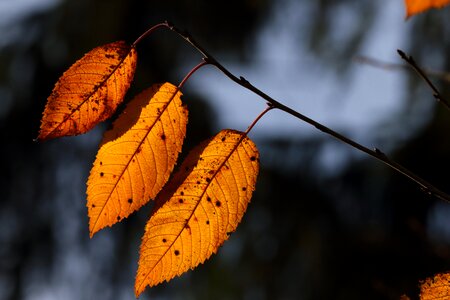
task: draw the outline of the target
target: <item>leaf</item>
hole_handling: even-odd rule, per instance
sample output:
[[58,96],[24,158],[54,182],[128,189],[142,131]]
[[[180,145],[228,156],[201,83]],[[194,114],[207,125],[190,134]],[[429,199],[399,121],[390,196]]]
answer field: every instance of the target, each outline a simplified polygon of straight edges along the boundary
[[164,281],[168,281],[174,277],[194,268],[215,253],[231,233],[235,231],[247,207],[254,189],[259,168],[259,154],[254,143],[243,133],[231,130],[222,130],[213,138],[199,145],[191,151],[174,177],[158,196],[154,211],[146,226],[140,250],[140,256],[135,285],[136,296],[140,295],[147,285],[153,286]]
[[128,104],[125,110],[113,124],[113,129],[106,132],[92,168],[87,184],[87,202],[89,221],[90,236],[102,228],[112,225],[131,214],[157,195],[167,181],[172,171],[182,147],[186,132],[187,118],[187,109],[182,105],[181,94],[177,87],[169,83],[154,85],[137,96]]
[[411,16],[425,11],[434,8],[441,8],[449,4],[450,4],[450,0],[405,0],[406,12],[406,16],[407,18],[411,17]]
[[432,278],[428,278],[423,282],[421,282],[420,290],[421,289],[420,295],[420,299],[423,300],[447,299],[450,299],[450,273],[440,273],[442,274],[437,274]]
[[76,62],[60,77],[47,101],[43,115],[38,140],[45,140],[58,137],[82,134],[92,129],[95,125],[111,116],[122,101],[132,81],[136,67],[137,55],[135,48],[128,45],[122,40],[95,48],[86,54]]

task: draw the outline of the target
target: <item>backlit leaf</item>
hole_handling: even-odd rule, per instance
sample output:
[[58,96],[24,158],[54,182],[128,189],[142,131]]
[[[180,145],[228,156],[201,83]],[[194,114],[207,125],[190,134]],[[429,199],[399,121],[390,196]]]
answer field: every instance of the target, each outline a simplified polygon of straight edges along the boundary
[[158,196],[154,211],[146,226],[140,250],[140,256],[135,285],[136,296],[142,293],[146,286],[153,286],[164,281],[167,281],[202,263],[211,256],[236,229],[249,203],[254,189],[259,168],[259,154],[254,143],[243,133],[231,130],[223,130],[213,138],[201,144],[191,151],[173,178]]
[[441,8],[449,4],[450,4],[450,0],[405,0],[407,18],[411,16],[425,11],[434,8]]
[[82,134],[93,128],[98,123],[110,117],[115,111],[119,103],[121,103],[129,87],[134,75],[137,58],[137,54],[135,48],[128,45],[124,42],[120,41],[95,48],[86,54],[76,62],[60,77],[47,101],[41,122],[40,132],[38,137],[39,141],[58,137]]
[[113,124],[113,129],[106,132],[90,173],[87,185],[87,201],[90,235],[105,227],[110,226],[131,214],[157,195],[169,178],[177,159],[185,137],[187,121],[187,110],[182,104],[178,88],[169,83],[155,85],[136,96],[127,106],[125,110]]
[[420,296],[420,300],[425,300],[450,299],[450,273],[441,273],[443,274],[438,274],[433,277],[435,278],[427,278],[425,281],[421,283],[420,290],[421,288]]

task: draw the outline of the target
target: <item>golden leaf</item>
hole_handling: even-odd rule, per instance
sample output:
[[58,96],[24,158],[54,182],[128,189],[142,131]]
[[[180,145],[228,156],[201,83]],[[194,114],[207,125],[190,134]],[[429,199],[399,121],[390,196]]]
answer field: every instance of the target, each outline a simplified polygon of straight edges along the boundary
[[254,189],[259,168],[259,154],[254,143],[243,133],[231,130],[223,130],[213,138],[201,144],[191,151],[174,177],[158,196],[154,211],[146,226],[140,250],[140,256],[135,285],[136,296],[142,293],[146,286],[153,286],[164,281],[167,281],[202,263],[211,256],[236,229],[249,203]]
[[187,110],[181,103],[181,93],[178,88],[169,83],[155,85],[136,96],[127,106],[125,110],[113,124],[113,129],[106,132],[92,168],[87,184],[87,202],[89,221],[90,236],[102,228],[112,225],[131,214],[157,195],[167,181],[172,171],[182,147],[186,132],[187,118]]
[[437,274],[432,278],[428,278],[423,282],[421,283],[420,290],[420,300],[425,300],[450,299],[450,273],[443,273],[441,274]]
[[434,8],[441,8],[449,4],[450,4],[450,0],[405,0],[406,11],[407,18],[411,17],[411,16],[425,11]]
[[47,101],[41,122],[40,132],[38,137],[39,141],[59,137],[77,135],[87,132],[100,122],[110,117],[115,111],[119,103],[121,103],[132,81],[136,67],[137,55],[135,48],[128,45],[124,41],[119,41],[95,48],[86,54],[76,62],[60,77]]

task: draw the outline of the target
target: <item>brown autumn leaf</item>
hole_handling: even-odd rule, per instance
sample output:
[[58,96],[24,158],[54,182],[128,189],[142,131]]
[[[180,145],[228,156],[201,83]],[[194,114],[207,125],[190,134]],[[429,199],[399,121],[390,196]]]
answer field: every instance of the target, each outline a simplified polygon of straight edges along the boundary
[[135,284],[135,292],[138,297],[147,286],[154,286],[164,281],[168,281],[174,277],[194,268],[215,253],[231,233],[235,231],[249,203],[254,189],[259,168],[259,154],[255,145],[244,133],[232,130],[223,130],[214,137],[193,149],[184,161],[179,170],[158,196],[154,211],[146,226],[140,250],[140,255]]
[[425,281],[421,282],[420,289],[420,300],[425,300],[450,299],[450,273],[442,273],[434,275],[434,278],[427,278]]
[[136,67],[137,55],[136,49],[122,41],[118,41],[95,48],[86,54],[76,62],[60,77],[47,101],[43,115],[38,140],[45,140],[65,136],[77,135],[87,132],[100,122],[110,117],[115,111],[119,103],[121,103],[132,81]]
[[405,0],[406,12],[406,17],[408,18],[414,15],[425,11],[434,8],[441,8],[449,4],[450,4],[450,0]]
[[155,85],[139,94],[129,103],[124,111],[113,124],[113,128],[105,133],[104,137],[89,176],[87,184],[87,201],[90,236],[102,228],[112,225],[131,214],[157,195],[167,181],[173,169],[185,138],[188,112],[181,102],[181,92],[173,85],[169,83]]

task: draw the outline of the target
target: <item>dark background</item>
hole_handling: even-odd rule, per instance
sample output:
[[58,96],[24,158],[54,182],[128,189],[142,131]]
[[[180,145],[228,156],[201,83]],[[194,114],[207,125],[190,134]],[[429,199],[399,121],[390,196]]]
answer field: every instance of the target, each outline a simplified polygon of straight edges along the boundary
[[[50,4],[29,8],[7,26],[3,23],[0,59],[0,197],[0,299],[132,299],[140,239],[150,210],[150,205],[111,228],[105,229],[89,240],[85,185],[102,134],[109,122],[103,123],[87,134],[44,142],[35,142],[46,100],[59,76],[84,53],[99,45],[122,39],[131,42],[152,25],[167,19],[189,31],[212,53],[227,53],[245,64],[252,54],[246,51],[246,46],[272,10],[276,1],[262,0],[220,1],[93,1],[45,1]],[[348,161],[340,172],[327,174],[317,167],[317,153],[331,138],[319,132],[313,137],[282,136],[278,138],[259,136],[256,142],[261,151],[262,165],[256,191],[240,226],[214,257],[199,267],[171,281],[146,291],[140,299],[398,299],[403,294],[417,299],[419,280],[450,269],[450,205],[426,195],[408,180],[369,157]],[[377,1],[343,1],[315,0],[315,12],[309,23],[310,40],[302,41],[318,57],[340,72],[345,73],[371,25]],[[450,113],[436,103],[428,123],[389,153],[391,157],[449,193]],[[196,53],[171,32],[158,31],[139,45],[138,69],[127,99],[154,82],[179,82],[180,76],[174,71],[179,63],[197,64]],[[450,70],[449,8],[427,13],[411,19],[414,34],[407,38],[408,50],[419,62],[437,59],[439,69]],[[221,114],[186,86],[184,99],[191,111],[185,150],[215,133],[215,116]],[[346,37],[347,46],[334,53],[327,42],[333,10],[336,2],[365,16],[362,23]],[[428,89],[413,72],[404,72],[409,84],[403,87],[407,101],[433,101]],[[443,95],[450,96],[448,82],[435,80]],[[348,147],[332,142],[333,147]]]

